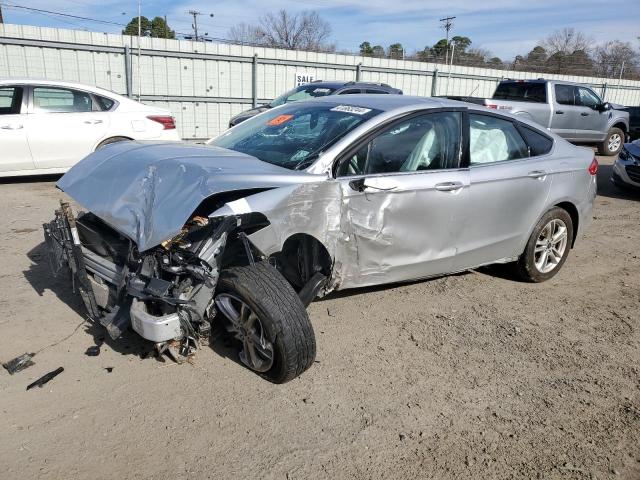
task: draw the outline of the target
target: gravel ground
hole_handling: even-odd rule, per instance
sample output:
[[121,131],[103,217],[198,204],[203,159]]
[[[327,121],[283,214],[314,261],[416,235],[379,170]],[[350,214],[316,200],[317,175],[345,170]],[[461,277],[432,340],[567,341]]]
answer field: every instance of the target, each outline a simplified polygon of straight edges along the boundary
[[[318,342],[317,362],[305,375],[280,387],[264,381],[238,364],[233,353],[217,342],[199,352],[193,364],[176,365],[138,356],[147,346],[132,334],[117,342],[107,341],[98,357],[87,357],[84,351],[105,333],[83,322],[82,304],[65,281],[51,278],[42,247],[41,223],[49,220],[60,196],[51,177],[0,183],[3,207],[0,213],[0,311],[0,360],[5,361],[25,352],[37,352],[35,366],[11,376],[0,370],[0,462],[2,479],[146,478],[263,478],[267,479],[348,478],[479,478],[640,479],[640,249],[640,196],[615,191],[608,182],[611,159],[602,159],[594,223],[577,244],[560,274],[542,285],[519,283],[498,267],[423,282],[335,294],[309,307]],[[66,370],[42,389],[24,391],[27,384],[61,365]]]

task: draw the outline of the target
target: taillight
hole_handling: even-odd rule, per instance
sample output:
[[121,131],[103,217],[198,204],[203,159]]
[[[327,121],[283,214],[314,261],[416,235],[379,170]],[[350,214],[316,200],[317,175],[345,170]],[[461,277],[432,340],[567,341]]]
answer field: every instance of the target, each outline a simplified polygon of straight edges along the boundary
[[588,171],[592,176],[597,174],[598,169],[599,165],[597,159],[594,157],[588,169]]
[[487,104],[486,107],[492,109],[497,109],[497,105],[495,104]]
[[175,121],[174,117],[170,116],[148,116],[147,118],[155,122],[159,123],[163,125],[163,129],[166,130],[174,129],[176,128]]

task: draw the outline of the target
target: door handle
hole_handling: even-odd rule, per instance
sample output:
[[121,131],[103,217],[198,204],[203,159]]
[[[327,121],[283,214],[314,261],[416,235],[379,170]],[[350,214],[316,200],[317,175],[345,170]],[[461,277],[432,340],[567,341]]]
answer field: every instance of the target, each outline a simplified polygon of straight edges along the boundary
[[14,130],[23,129],[23,125],[15,125],[7,124],[9,125],[4,125],[0,127],[0,129],[9,130]]
[[560,115],[564,114],[564,111],[556,111],[555,113]]
[[582,111],[581,116],[589,116],[589,113],[585,112],[583,112]]
[[535,170],[528,173],[528,177],[536,179],[544,177],[547,175],[547,172],[542,170]]
[[456,191],[462,188],[463,186],[462,182],[443,182],[435,185],[435,189],[439,191]]

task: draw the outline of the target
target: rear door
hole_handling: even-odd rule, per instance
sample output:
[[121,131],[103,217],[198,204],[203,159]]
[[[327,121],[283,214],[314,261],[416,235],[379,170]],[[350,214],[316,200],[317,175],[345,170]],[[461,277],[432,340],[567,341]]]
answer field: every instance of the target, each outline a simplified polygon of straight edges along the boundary
[[573,85],[563,84],[554,84],[554,96],[553,113],[551,121],[551,131],[566,139],[576,140],[576,127],[580,122],[580,108],[576,106],[575,98],[576,94],[576,89]]
[[468,186],[468,170],[459,168],[462,138],[461,111],[443,111],[413,115],[397,121],[378,132],[373,137],[354,147],[340,159],[336,177],[343,191],[343,229],[348,236],[349,248],[357,250],[346,259],[336,258],[340,262],[348,262],[350,275],[343,282],[344,286],[352,287],[408,280],[449,272],[456,252],[456,243],[461,230]]
[[576,106],[578,113],[576,128],[576,137],[581,140],[588,141],[602,141],[606,134],[606,128],[608,123],[609,115],[608,111],[601,112],[596,109],[602,102],[598,95],[590,89],[586,87],[576,87]]
[[0,147],[2,151],[0,155],[0,172],[34,169],[34,165],[28,144],[25,125],[26,121],[26,104],[23,100],[25,96],[25,90],[24,86],[0,86]]
[[31,113],[29,114],[27,136],[35,164],[38,169],[69,167],[91,153],[99,141],[104,138],[108,130],[110,118],[108,113],[103,110],[91,93],[71,88],[52,86],[43,86],[37,85],[32,87],[31,96]]
[[469,159],[470,185],[463,233],[458,241],[459,249],[454,264],[455,270],[461,270],[493,262],[504,258],[517,257],[522,251],[531,230],[541,214],[550,190],[553,164],[549,153],[554,143],[550,138],[529,127],[522,127],[508,118],[482,113],[469,113]]

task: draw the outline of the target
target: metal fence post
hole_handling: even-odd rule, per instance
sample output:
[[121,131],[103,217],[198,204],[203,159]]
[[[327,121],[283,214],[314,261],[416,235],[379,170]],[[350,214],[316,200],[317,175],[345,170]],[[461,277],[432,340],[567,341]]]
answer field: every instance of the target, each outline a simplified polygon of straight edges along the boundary
[[607,90],[607,84],[605,81],[602,86],[602,100],[604,101],[606,96]]
[[431,97],[435,97],[437,93],[438,72],[438,71],[437,67],[433,72],[432,77],[431,96]]
[[361,62],[356,65],[356,76],[355,81],[358,82],[361,80],[361,74],[362,64]]
[[252,64],[252,105],[255,109],[258,103],[257,88],[257,75],[258,59],[258,55],[254,53]]
[[130,98],[133,96],[132,87],[132,60],[130,48],[128,45],[125,45],[124,50],[125,75],[126,91],[126,96]]

